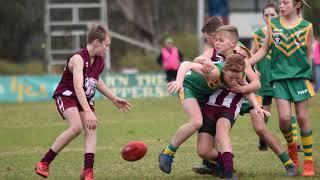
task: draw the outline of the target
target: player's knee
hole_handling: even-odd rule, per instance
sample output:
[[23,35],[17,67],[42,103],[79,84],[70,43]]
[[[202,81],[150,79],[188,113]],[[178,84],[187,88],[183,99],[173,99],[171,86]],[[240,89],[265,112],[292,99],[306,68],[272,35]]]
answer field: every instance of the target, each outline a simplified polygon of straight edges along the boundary
[[208,150],[206,149],[201,149],[201,148],[197,150],[198,156],[202,158],[203,159],[208,159],[208,155],[206,154],[208,154]]
[[291,122],[291,115],[289,114],[282,114],[284,115],[279,115],[280,124],[282,122],[286,123],[287,122]]
[[308,119],[308,117],[306,113],[301,113],[297,114],[297,120],[298,122],[302,122],[302,125],[304,121],[305,123]]
[[200,120],[196,120],[192,122],[192,127],[193,125],[194,129],[198,129],[197,130],[201,128],[202,124],[202,121]]
[[261,137],[265,134],[266,130],[266,126],[264,125],[259,125],[254,127],[255,129],[256,134]]
[[70,130],[72,135],[75,136],[79,136],[77,135],[81,134],[83,127],[82,129],[82,125],[74,125],[69,128],[69,130]]

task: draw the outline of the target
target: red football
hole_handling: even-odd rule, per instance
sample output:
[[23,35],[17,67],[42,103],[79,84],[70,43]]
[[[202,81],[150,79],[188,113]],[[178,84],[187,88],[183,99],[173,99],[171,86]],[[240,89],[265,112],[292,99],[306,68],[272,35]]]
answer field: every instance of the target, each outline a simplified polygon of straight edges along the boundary
[[122,158],[127,161],[136,161],[144,157],[147,151],[147,145],[142,141],[130,141],[124,146],[121,153],[122,153]]

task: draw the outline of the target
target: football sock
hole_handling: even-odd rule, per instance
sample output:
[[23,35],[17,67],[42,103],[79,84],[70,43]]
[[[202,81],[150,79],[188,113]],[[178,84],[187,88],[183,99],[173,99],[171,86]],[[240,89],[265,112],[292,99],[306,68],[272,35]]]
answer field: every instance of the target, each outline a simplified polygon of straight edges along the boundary
[[291,118],[292,128],[292,132],[294,141],[297,141],[298,140],[297,125],[297,120],[295,116],[292,116]]
[[233,164],[233,157],[234,157],[232,153],[230,152],[225,152],[223,153],[222,154],[222,158],[224,170],[224,174],[226,178],[232,178],[233,176],[233,169],[234,171]]
[[312,130],[308,130],[310,131],[302,132],[301,130],[301,141],[302,141],[304,156],[305,154],[304,160],[311,160],[311,161],[313,160],[312,153],[312,146],[313,142],[312,135]]
[[293,165],[293,161],[289,158],[288,154],[285,150],[284,152],[278,155],[279,159],[280,159],[284,166]]
[[84,165],[84,169],[88,169],[88,168],[92,169],[93,167],[94,162],[94,158],[95,154],[93,153],[85,153],[84,158],[85,156]]
[[292,146],[295,142],[293,138],[292,129],[292,127],[290,127],[290,129],[286,131],[282,130],[281,131],[286,140],[286,141],[288,145],[288,146]]
[[163,153],[165,154],[174,155],[178,148],[176,148],[171,144],[170,144],[164,149]]
[[50,148],[43,158],[42,158],[41,162],[47,162],[49,164],[53,161],[57,154],[56,152],[55,152]]

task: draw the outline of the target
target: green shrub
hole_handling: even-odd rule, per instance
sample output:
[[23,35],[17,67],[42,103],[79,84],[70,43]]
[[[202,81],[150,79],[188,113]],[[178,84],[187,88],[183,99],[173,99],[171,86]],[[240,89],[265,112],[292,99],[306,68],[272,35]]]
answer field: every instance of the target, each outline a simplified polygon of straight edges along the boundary
[[160,66],[157,63],[156,59],[158,55],[158,54],[147,52],[132,51],[127,53],[118,61],[117,60],[117,64],[114,65],[117,67],[112,66],[113,69],[122,70],[120,69],[127,68],[135,68],[140,72],[160,71],[162,70]]
[[0,60],[0,75],[34,75],[45,74],[46,72],[44,67],[42,63],[38,61],[34,61],[29,63],[16,63],[10,62],[7,60],[2,60],[4,59]]

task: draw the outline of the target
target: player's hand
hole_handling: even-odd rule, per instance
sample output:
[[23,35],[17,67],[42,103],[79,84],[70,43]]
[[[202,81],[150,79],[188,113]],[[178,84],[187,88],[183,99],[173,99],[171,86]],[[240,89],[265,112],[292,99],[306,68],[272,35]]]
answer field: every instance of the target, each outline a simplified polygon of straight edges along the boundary
[[171,94],[173,94],[177,92],[182,89],[183,89],[182,83],[181,83],[177,81],[172,81],[168,83],[167,86],[168,92]]
[[92,130],[96,129],[97,123],[98,121],[93,111],[89,110],[91,111],[84,111],[84,118],[85,126],[87,129]]
[[214,70],[214,65],[211,60],[212,59],[205,59],[205,61],[203,63],[202,71],[204,74],[208,74],[213,68]]
[[271,115],[271,113],[263,109],[259,106],[254,106],[255,113],[263,115],[265,117],[270,117]]
[[238,93],[243,94],[244,92],[244,86],[241,85],[237,83],[233,83],[229,88],[230,91],[234,93]]
[[128,101],[128,100],[117,97],[116,98],[112,100],[112,103],[122,112],[128,112],[130,111],[132,106]]

